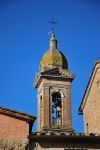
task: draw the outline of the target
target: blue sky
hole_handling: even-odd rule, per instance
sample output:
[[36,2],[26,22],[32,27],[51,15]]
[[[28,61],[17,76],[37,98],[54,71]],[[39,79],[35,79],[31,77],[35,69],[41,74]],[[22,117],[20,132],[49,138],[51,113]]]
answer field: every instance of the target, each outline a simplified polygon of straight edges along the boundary
[[[0,106],[2,106],[24,112],[37,116],[37,91],[32,86],[36,72],[38,71],[39,64],[41,59],[43,55],[49,47],[49,42],[50,36],[47,32],[51,31],[51,26],[47,23],[52,17],[56,18],[58,23],[55,30],[56,37],[58,41],[58,49],[60,49],[66,57],[72,74],[76,76],[72,84],[72,105],[73,127],[76,131],[81,132],[83,131],[83,117],[78,115],[78,108],[82,99],[85,89],[93,67],[95,60],[100,59],[100,0],[0,0]],[[35,123],[33,130],[36,130],[37,123]]]

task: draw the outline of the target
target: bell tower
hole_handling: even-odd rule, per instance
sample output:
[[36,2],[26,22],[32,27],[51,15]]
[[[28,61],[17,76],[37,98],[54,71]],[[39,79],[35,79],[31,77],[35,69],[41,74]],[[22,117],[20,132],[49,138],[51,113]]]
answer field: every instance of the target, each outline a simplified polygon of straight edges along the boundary
[[72,124],[71,105],[71,83],[74,78],[74,77],[70,72],[68,68],[68,64],[66,59],[64,55],[57,49],[57,41],[54,34],[53,32],[50,40],[49,43],[49,48],[42,58],[42,61],[41,59],[39,70],[35,77],[34,86],[34,87],[38,89],[38,130],[58,130],[72,131]]

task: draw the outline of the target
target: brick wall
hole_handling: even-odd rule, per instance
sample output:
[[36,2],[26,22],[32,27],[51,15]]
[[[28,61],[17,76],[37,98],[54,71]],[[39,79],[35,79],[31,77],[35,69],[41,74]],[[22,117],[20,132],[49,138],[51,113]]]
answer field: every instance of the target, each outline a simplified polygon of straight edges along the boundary
[[[84,116],[84,128],[85,132],[94,133],[100,133],[100,62],[98,65],[97,63],[96,69],[95,69],[91,79],[91,82],[90,83],[88,92],[86,94],[87,99],[85,105],[83,112]],[[88,128],[86,124],[88,123]]]
[[1,114],[0,115],[0,139],[10,139],[8,138],[13,139],[22,139],[27,138],[27,135],[29,135],[29,124],[25,121],[20,120],[12,117]]

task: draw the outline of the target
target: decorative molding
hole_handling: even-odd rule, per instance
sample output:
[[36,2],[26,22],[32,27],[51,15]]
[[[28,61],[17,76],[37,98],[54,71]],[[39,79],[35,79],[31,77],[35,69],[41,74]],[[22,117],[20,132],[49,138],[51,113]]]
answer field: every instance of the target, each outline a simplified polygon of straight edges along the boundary
[[43,83],[43,88],[49,88],[49,87],[48,83]]

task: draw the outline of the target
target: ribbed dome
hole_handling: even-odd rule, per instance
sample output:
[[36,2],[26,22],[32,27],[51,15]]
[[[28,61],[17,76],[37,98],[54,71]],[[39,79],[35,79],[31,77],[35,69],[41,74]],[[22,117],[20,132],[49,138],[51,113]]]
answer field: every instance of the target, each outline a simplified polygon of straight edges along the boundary
[[66,59],[64,55],[57,49],[57,41],[54,34],[52,34],[52,36],[50,40],[50,49],[46,52],[42,58],[40,65],[40,71],[44,71],[49,69],[52,68],[56,67],[60,67],[64,69],[67,69],[68,68],[68,64]]

